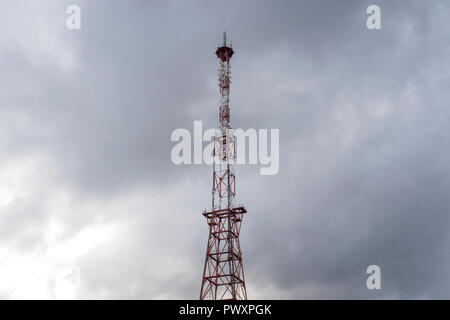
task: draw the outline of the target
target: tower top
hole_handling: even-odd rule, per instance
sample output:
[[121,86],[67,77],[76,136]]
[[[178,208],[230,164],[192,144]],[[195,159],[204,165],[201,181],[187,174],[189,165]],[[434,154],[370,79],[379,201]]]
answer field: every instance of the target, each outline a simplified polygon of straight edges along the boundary
[[229,62],[229,61],[234,53],[234,51],[231,46],[227,46],[226,35],[226,31],[224,31],[223,34],[223,44],[222,46],[217,48],[216,53],[217,57],[223,62]]

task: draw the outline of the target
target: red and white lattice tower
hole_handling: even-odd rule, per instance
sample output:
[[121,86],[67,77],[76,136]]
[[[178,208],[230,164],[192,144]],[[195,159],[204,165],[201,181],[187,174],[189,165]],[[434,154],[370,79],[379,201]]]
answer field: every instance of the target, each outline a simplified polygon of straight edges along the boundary
[[220,59],[219,76],[220,99],[219,118],[220,125],[216,132],[214,143],[213,183],[212,192],[212,211],[202,213],[206,217],[209,229],[209,235],[200,294],[200,300],[246,300],[247,296],[239,237],[243,215],[247,212],[243,206],[234,207],[234,201],[236,193],[234,167],[236,155],[235,141],[232,129],[230,125],[230,111],[229,106],[231,69],[230,60],[234,52],[231,46],[227,45],[225,32],[222,46],[218,48],[215,55]]

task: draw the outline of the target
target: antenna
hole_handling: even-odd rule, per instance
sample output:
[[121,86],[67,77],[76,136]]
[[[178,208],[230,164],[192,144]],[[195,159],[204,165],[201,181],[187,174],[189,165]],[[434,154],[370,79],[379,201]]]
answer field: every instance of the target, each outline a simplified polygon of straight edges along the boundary
[[200,300],[210,299],[215,300],[247,300],[247,295],[242,258],[242,252],[240,246],[240,233],[243,216],[247,213],[246,209],[242,206],[235,207],[236,179],[234,168],[235,158],[235,138],[230,123],[230,110],[229,106],[230,98],[231,69],[230,60],[235,51],[227,45],[226,32],[223,32],[223,46],[218,48],[216,54],[219,60],[219,73],[218,77],[220,97],[219,110],[219,123],[214,140],[213,182],[212,191],[212,204],[211,211],[203,213],[209,227],[209,235],[202,280],[200,295]]

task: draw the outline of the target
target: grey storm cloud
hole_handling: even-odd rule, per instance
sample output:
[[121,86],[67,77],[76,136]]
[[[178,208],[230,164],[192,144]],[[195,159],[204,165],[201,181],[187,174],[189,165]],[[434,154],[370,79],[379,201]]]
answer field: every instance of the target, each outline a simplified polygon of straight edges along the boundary
[[[210,205],[211,168],[206,165],[176,166],[170,160],[172,130],[179,128],[193,129],[193,120],[202,120],[204,128],[216,127],[218,110],[217,61],[213,53],[226,29],[237,53],[232,60],[231,121],[235,128],[275,128],[280,130],[280,172],[274,176],[260,176],[258,165],[237,165],[237,200],[249,209],[243,225],[241,239],[249,298],[370,298],[449,298],[450,278],[448,191],[450,186],[448,89],[450,76],[449,4],[442,1],[376,1],[381,8],[382,30],[369,31],[366,26],[366,9],[373,1],[228,1],[199,1],[41,1],[0,1],[0,238],[0,298],[73,298],[194,299],[198,297],[208,230],[201,212]],[[78,3],[82,13],[82,30],[70,31],[66,27],[66,7]],[[382,290],[366,289],[366,267],[373,264],[381,266]]]

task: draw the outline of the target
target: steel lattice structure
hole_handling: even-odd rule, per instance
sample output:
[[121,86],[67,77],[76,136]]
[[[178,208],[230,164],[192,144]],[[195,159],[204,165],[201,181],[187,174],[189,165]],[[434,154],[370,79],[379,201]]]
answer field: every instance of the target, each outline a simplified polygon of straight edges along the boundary
[[236,179],[234,171],[234,164],[236,156],[234,135],[230,123],[230,111],[229,107],[230,95],[231,71],[230,60],[234,52],[231,46],[227,46],[226,33],[224,33],[223,45],[217,49],[216,54],[220,60],[219,75],[220,100],[219,115],[219,121],[220,125],[216,132],[214,143],[213,179],[212,196],[212,211],[202,213],[206,217],[209,229],[209,235],[200,294],[200,299],[221,300],[246,300],[247,296],[239,237],[243,215],[248,211],[242,206],[234,207],[234,201],[236,193]]

